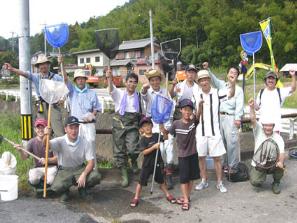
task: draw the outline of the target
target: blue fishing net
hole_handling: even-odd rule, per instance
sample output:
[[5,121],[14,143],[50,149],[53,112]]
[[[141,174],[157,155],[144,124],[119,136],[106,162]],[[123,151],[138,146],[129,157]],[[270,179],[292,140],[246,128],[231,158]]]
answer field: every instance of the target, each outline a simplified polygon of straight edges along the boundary
[[261,31],[256,31],[258,32],[253,32],[242,34],[240,34],[240,40],[242,48],[246,51],[248,55],[252,55],[260,49],[262,45],[262,35]]
[[55,48],[59,48],[65,45],[68,40],[69,35],[69,31],[68,24],[63,23],[55,25],[47,26],[44,28],[44,32],[46,36],[47,41],[51,46]]
[[157,94],[154,98],[152,103],[151,110],[152,119],[155,123],[159,124],[167,122],[170,118],[171,113],[173,106],[173,101],[168,98],[159,94]]

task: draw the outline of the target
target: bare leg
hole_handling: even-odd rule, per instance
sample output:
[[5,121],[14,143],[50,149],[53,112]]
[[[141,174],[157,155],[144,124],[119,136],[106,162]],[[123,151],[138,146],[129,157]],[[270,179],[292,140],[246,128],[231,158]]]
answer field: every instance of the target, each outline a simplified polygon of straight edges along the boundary
[[188,198],[190,198],[190,196],[193,186],[193,181],[189,181],[188,186]]
[[213,157],[215,169],[217,178],[217,181],[219,184],[222,180],[222,167],[220,157]]
[[141,193],[142,187],[139,183],[138,183],[136,187],[135,197],[133,198],[139,199]]
[[166,196],[167,197],[170,195],[169,190],[168,192],[167,187],[165,183],[161,184],[160,183],[160,188],[164,193]]
[[206,163],[206,158],[205,156],[203,157],[199,157],[199,165],[201,177],[202,179],[207,180],[208,176],[207,178]]
[[187,184],[181,184],[181,190],[184,201],[184,203],[188,203],[189,201],[188,197],[189,193],[189,183],[185,183]]

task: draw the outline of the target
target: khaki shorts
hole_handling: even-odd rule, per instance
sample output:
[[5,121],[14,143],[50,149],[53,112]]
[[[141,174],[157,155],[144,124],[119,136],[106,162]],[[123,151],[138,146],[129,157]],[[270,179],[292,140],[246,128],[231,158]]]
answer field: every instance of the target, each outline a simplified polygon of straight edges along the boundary
[[211,157],[217,157],[221,156],[226,153],[226,152],[221,136],[199,136],[197,137],[196,138],[196,142],[198,155],[199,157],[203,157],[208,155]]

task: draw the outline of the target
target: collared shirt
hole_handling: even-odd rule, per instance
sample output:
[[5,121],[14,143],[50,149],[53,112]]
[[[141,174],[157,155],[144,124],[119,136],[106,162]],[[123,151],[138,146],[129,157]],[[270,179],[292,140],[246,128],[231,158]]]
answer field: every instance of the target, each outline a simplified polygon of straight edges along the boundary
[[102,108],[97,97],[96,93],[92,90],[87,88],[87,87],[83,90],[81,91],[77,90],[75,86],[72,85],[70,81],[68,81],[67,86],[69,90],[70,106],[71,111],[71,115],[76,117],[80,120],[84,120],[83,119],[88,113],[92,113],[94,111],[101,111]]
[[[141,94],[142,98],[145,103],[146,111],[146,117],[151,117],[151,109],[152,103],[154,99],[154,97],[158,94],[162,95],[166,97],[168,97],[168,96],[167,92],[165,88],[160,88],[160,90],[158,91],[154,91],[151,86],[146,93],[147,94]],[[156,131],[158,134],[159,130],[159,125],[153,122],[153,130],[151,130],[155,133]],[[164,124],[165,128],[167,129],[171,126],[172,120],[169,120],[165,123]],[[175,106],[173,106],[171,114],[171,118],[173,119],[174,107]]]
[[228,95],[228,91],[225,87],[225,89],[220,89],[220,90],[213,88],[211,88],[209,92],[210,93],[205,93],[201,90],[194,94],[195,101],[197,102],[196,106],[198,106],[200,100],[204,100],[202,113],[200,119],[199,125],[197,131],[198,136],[220,136],[219,121],[219,109],[220,103],[227,99]]
[[[235,120],[240,120],[244,113],[244,96],[242,88],[237,85],[236,85],[235,89],[235,93],[233,97],[221,102],[220,107],[220,112],[224,112],[229,114],[230,115],[234,115]],[[229,83],[222,80],[219,80],[211,71],[210,73],[211,79],[213,84],[215,88],[220,89],[230,89],[230,87]]]
[[[114,86],[113,87],[113,91],[110,93],[115,105],[115,112],[119,112],[121,104],[121,102],[123,98],[124,94],[126,90],[119,89]],[[134,104],[134,97],[133,93],[132,95],[127,94],[127,101],[125,111],[126,112],[132,113],[139,112],[135,109]]]
[[50,71],[48,75],[43,76],[39,73],[35,73],[27,72],[28,78],[30,80],[33,82],[37,96],[40,97],[40,88],[39,90],[40,84],[40,79],[48,79],[56,81],[60,81],[63,82],[63,80],[62,76],[59,75],[51,72]]

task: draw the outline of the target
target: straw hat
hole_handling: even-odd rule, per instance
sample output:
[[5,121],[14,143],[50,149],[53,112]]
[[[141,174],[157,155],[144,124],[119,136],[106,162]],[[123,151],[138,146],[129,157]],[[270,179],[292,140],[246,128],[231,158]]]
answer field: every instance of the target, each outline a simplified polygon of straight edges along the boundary
[[154,70],[151,70],[147,72],[145,72],[145,76],[149,79],[155,77],[160,77],[158,78],[162,79],[161,73],[157,70],[153,69]]
[[78,70],[75,70],[74,75],[74,80],[79,77],[83,77],[87,79],[87,75],[85,74],[84,70],[80,69],[76,69]]
[[45,63],[49,63],[50,64],[51,63],[49,59],[43,54],[39,54],[41,55],[38,55],[38,58],[35,64],[36,68],[37,67],[41,64]]
[[210,78],[209,72],[206,70],[200,70],[198,73],[198,81],[203,78]]

